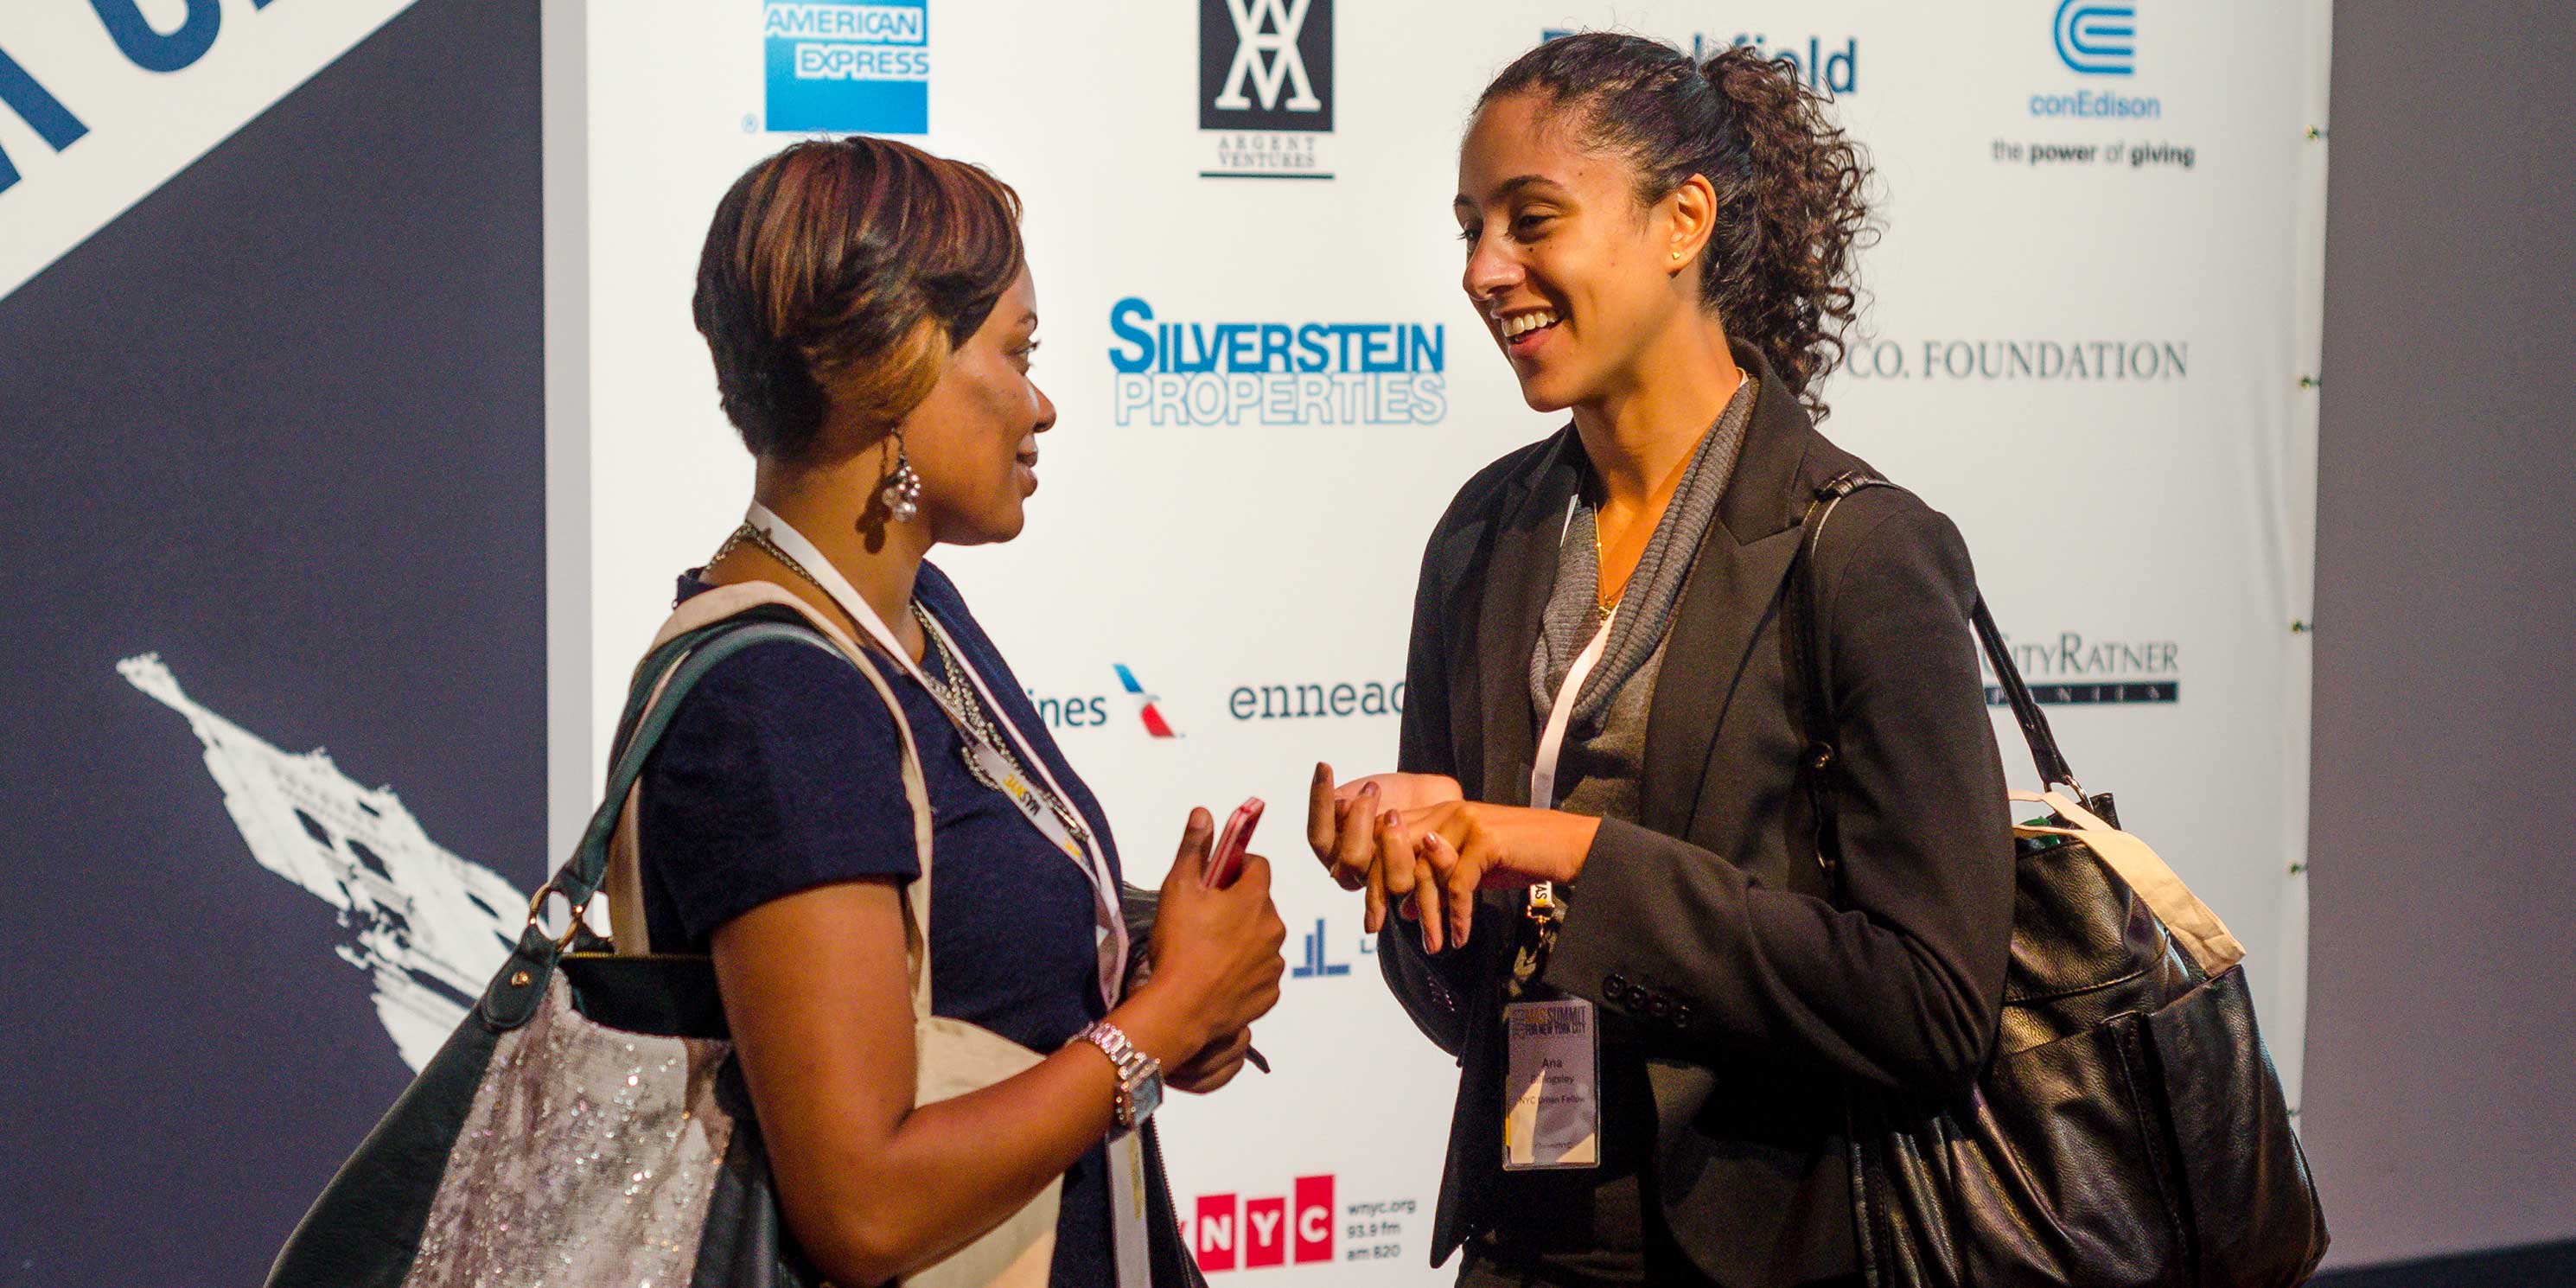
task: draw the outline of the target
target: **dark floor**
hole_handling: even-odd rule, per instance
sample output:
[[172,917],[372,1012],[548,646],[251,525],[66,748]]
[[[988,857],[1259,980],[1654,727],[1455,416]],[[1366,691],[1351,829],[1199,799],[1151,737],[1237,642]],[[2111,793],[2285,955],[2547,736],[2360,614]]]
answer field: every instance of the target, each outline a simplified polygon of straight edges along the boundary
[[2576,1240],[2343,1270],[2321,1275],[2312,1282],[2319,1288],[2559,1288],[2576,1285]]

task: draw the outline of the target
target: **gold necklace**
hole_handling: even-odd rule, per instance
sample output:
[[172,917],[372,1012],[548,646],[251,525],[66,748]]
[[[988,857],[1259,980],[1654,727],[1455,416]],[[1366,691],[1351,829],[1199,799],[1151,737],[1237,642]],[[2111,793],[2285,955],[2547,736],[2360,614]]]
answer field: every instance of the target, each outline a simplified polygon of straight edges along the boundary
[[1596,556],[1596,622],[1606,624],[1614,614],[1620,601],[1624,598],[1626,582],[1622,583],[1617,594],[1604,596],[1602,592],[1604,585],[1603,578],[1605,558],[1596,509],[1594,516],[1595,530],[1593,534]]
[[[1028,784],[1030,791],[1080,842],[1088,844],[1091,831],[1071,805],[1035,783],[986,715],[971,682],[962,674],[965,665],[930,621],[927,611],[916,599],[909,605],[928,642],[937,653],[946,674],[946,684],[921,677],[961,732],[960,755],[971,776],[988,788],[1007,794],[1007,789],[990,774],[973,753],[969,741],[988,747]],[[828,602],[835,596],[816,576],[759,529],[746,522],[737,528],[707,561],[710,568],[745,539],[822,594]]]

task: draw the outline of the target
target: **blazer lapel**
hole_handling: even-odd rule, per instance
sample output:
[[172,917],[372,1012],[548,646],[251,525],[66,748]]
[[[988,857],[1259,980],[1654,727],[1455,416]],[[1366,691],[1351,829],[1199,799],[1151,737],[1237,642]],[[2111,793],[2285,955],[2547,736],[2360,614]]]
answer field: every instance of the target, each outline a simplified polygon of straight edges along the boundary
[[1529,774],[1535,755],[1535,723],[1528,694],[1528,665],[1553,584],[1565,514],[1580,481],[1571,426],[1561,431],[1518,499],[1507,508],[1496,534],[1486,576],[1475,651],[1479,664],[1479,726],[1483,732],[1483,780],[1476,798],[1495,804],[1528,805]]
[[1745,444],[1675,611],[1660,674],[1650,703],[1640,795],[1641,824],[1667,836],[1686,837],[1690,833],[1717,730],[1798,549],[1803,502],[1799,483],[1817,435],[1796,399],[1755,350],[1737,344],[1734,356],[1761,381]]

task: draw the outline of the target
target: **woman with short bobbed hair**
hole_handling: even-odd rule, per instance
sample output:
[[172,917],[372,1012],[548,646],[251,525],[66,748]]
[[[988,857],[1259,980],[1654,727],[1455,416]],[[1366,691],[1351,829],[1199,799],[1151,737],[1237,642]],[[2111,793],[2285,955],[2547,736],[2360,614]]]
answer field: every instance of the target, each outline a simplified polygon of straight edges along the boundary
[[[1965,1092],[1996,1035],[2014,908],[2014,848],[1970,623],[1975,581],[1952,523],[1908,492],[1875,486],[1825,506],[1868,467],[1818,434],[1823,388],[1855,311],[1855,252],[1868,233],[1864,159],[1793,65],[1738,46],[1703,62],[1640,36],[1590,32],[1539,45],[1502,70],[1481,96],[1458,158],[1462,284],[1534,411],[1570,413],[1564,428],[1491,464],[1466,483],[1429,537],[1415,606],[1397,772],[1342,784],[1317,767],[1309,840],[1345,886],[1365,889],[1387,981],[1428,1037],[1461,1057],[1462,1081],[1432,1237],[1435,1260],[1465,1246],[1461,1284],[1479,1288],[1636,1284],[1738,1288],[1863,1283],[1861,1244],[1846,1165],[1846,1089],[1933,1104]],[[1805,593],[1822,637],[1801,645]]]
[[[632,829],[636,881],[616,892],[621,949],[638,922],[658,950],[710,953],[788,1228],[821,1278],[856,1288],[935,1265],[1055,1192],[1053,1243],[1031,1242],[1011,1281],[1137,1287],[1194,1283],[1145,1119],[1162,1085],[1204,1093],[1232,1078],[1248,1051],[1249,1025],[1277,1000],[1283,932],[1257,855],[1229,887],[1202,889],[1211,820],[1193,810],[1151,930],[1151,980],[1134,984],[1115,851],[1101,812],[952,582],[924,557],[936,545],[1006,541],[1020,534],[1053,407],[1029,376],[1038,314],[1012,190],[985,171],[883,139],[798,143],[750,168],[721,200],[705,241],[693,311],[713,357],[722,408],[757,461],[750,515],[706,564],[679,577],[680,612],[793,611],[839,643],[841,656],[790,641],[755,644],[714,667],[678,708],[643,777]],[[907,896],[928,880],[927,982],[934,1027],[968,1025],[1025,1049],[1018,1073],[919,1105]]]

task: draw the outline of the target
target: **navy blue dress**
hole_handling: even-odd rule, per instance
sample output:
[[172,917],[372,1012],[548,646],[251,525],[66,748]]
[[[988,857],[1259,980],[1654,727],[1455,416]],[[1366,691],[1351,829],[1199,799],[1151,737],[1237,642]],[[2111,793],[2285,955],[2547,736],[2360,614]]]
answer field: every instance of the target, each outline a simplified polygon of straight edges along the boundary
[[[824,884],[860,878],[917,878],[912,814],[900,784],[898,733],[879,696],[847,661],[800,644],[754,645],[710,670],[679,708],[644,772],[638,822],[643,896],[652,942],[661,951],[704,952],[717,927],[760,904]],[[934,820],[930,945],[934,1013],[974,1023],[1041,1053],[1053,1052],[1099,1015],[1092,887],[1080,868],[1024,820],[1002,794],[974,779],[962,761],[960,736],[927,691],[890,664],[882,668],[916,737]],[[1097,802],[1067,763],[1019,684],[946,576],[925,562],[915,590],[1038,751],[1117,865]],[[1106,1151],[1100,1144],[1066,1173],[1053,1269],[1056,1284],[1109,1283],[1115,1278]],[[683,575],[681,600],[711,587]],[[936,648],[921,665],[945,684]]]

